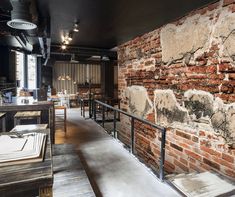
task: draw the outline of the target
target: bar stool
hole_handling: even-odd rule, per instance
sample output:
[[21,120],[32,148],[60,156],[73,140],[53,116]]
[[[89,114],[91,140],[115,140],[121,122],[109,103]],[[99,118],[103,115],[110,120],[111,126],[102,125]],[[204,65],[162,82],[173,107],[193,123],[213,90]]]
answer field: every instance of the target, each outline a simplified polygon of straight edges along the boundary
[[23,111],[21,112],[17,112],[14,117],[14,126],[19,125],[21,121],[21,120],[36,119],[38,125],[39,124],[41,123],[41,111]]
[[[67,110],[65,106],[56,106],[54,107],[55,113],[55,124],[59,122],[63,122],[64,126],[64,130],[66,134],[67,128],[67,123],[66,125],[67,117]],[[64,119],[62,120],[58,120],[57,117],[61,117]]]
[[6,113],[0,113],[0,119],[2,128],[2,132],[6,132]]

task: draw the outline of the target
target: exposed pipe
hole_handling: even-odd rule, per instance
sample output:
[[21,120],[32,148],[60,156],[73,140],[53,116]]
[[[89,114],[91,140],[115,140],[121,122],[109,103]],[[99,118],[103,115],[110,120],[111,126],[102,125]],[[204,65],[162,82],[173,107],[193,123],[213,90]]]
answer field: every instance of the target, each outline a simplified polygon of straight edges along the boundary
[[36,28],[37,26],[36,24],[32,23],[32,16],[30,12],[30,3],[32,3],[28,0],[10,0],[11,4],[13,8],[11,12],[11,20],[7,22],[7,25],[11,27],[11,28],[23,30],[31,30]]

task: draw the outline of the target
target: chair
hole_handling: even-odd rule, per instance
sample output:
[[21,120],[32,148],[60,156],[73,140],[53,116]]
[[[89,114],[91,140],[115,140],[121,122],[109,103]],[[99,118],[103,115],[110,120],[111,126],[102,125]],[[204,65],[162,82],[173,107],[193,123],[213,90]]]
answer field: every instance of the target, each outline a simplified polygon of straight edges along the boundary
[[[66,125],[67,119],[67,110],[65,106],[56,106],[54,107],[55,113],[55,124],[61,122],[63,122],[64,128],[65,134],[67,130],[67,123]],[[62,117],[62,120],[58,119],[61,117]]]
[[0,113],[0,119],[2,128],[2,132],[6,132],[6,113]]
[[21,124],[21,120],[29,120],[36,119],[38,125],[39,124],[41,123],[41,111],[23,111],[21,112],[17,112],[14,117],[14,126],[19,125]]

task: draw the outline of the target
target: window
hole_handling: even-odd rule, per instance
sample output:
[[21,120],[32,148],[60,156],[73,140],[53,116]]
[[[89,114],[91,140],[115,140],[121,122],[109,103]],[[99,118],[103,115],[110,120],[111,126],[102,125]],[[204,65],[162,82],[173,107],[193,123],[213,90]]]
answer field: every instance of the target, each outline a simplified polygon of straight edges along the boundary
[[25,87],[25,82],[24,78],[25,80],[24,65],[24,54],[20,52],[16,51],[16,72],[17,88],[17,92],[24,87]]
[[27,57],[28,65],[28,89],[33,90],[31,89],[36,89],[37,85],[37,76],[36,74],[37,68],[36,64],[37,66],[37,60],[36,56],[32,55],[28,55]]

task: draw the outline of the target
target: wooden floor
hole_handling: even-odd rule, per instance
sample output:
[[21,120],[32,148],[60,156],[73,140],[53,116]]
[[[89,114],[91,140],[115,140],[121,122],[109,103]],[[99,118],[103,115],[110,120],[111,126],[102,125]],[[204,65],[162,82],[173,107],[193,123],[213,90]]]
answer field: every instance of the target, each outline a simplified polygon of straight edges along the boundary
[[76,148],[74,145],[70,144],[61,144],[57,145],[53,145],[53,170],[54,174],[53,195],[55,197],[95,197],[94,193],[83,166],[76,152]]

